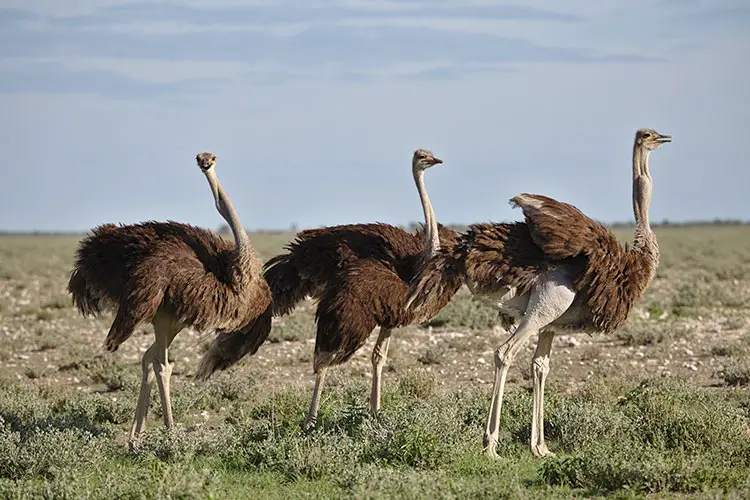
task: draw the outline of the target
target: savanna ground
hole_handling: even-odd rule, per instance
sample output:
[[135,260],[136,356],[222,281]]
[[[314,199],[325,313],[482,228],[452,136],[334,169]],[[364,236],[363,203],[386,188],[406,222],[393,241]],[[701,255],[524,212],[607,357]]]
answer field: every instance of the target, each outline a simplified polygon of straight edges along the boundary
[[[503,412],[498,460],[485,459],[480,450],[491,390],[493,351],[505,337],[495,326],[494,310],[472,301],[465,289],[434,321],[395,332],[385,371],[383,413],[369,416],[370,353],[375,336],[349,364],[330,370],[317,429],[302,434],[298,426],[306,412],[312,387],[313,303],[307,302],[292,315],[275,321],[270,339],[255,356],[201,384],[190,378],[210,339],[191,330],[180,332],[169,354],[174,363],[172,394],[177,427],[170,433],[163,429],[157,393],[153,390],[149,427],[138,450],[128,453],[125,439],[133,414],[140,377],[139,357],[152,341],[151,327],[145,327],[112,355],[101,346],[112,318],[84,319],[77,314],[65,289],[77,236],[0,236],[0,498],[294,498],[299,497],[508,498],[612,495],[622,498],[650,494],[750,498],[750,226],[665,227],[657,229],[662,256],[657,276],[622,331],[608,336],[566,336],[555,338],[548,386],[545,431],[556,458],[533,459],[528,446],[531,416],[530,344],[511,370]],[[277,253],[291,234],[253,234],[253,242],[265,259]],[[628,230],[617,230],[627,240]]]

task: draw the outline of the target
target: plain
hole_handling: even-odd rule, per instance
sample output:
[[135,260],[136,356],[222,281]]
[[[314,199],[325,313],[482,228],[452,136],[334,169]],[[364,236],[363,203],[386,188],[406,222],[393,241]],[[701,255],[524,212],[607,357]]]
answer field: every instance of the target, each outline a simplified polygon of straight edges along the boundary
[[[257,353],[203,384],[191,377],[211,337],[186,329],[173,343],[173,403],[177,427],[171,434],[162,429],[158,406],[154,403],[143,445],[134,455],[126,451],[125,443],[139,382],[139,358],[153,337],[149,326],[111,355],[102,346],[110,319],[90,320],[78,316],[65,289],[78,236],[0,235],[0,495],[4,498],[140,498],[337,497],[382,498],[562,497],[608,494],[627,498],[648,494],[748,497],[750,490],[750,225],[661,226],[655,229],[662,252],[657,275],[623,329],[610,336],[557,336],[553,347],[545,429],[554,458],[535,459],[529,454],[531,342],[512,370],[502,421],[498,461],[481,455],[481,440],[489,405],[493,351],[506,336],[496,326],[495,311],[472,300],[465,290],[431,322],[395,331],[384,378],[383,412],[370,417],[368,407],[371,347],[376,336],[348,364],[331,370],[316,430],[300,433],[312,386],[313,304],[308,301],[291,315],[275,321],[269,341]],[[253,233],[250,238],[265,260],[276,254],[292,235],[288,233]],[[617,235],[627,239],[631,228],[617,228]]]

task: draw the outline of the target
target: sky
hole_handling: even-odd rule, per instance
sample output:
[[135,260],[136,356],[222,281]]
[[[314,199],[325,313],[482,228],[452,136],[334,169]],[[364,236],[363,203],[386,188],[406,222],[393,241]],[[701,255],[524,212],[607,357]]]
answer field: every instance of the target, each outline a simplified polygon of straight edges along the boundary
[[636,128],[649,127],[675,138],[650,156],[654,187],[650,214],[653,222],[725,218],[750,220],[750,3],[742,0],[484,1],[434,0],[173,0],[3,0],[0,5],[0,141],[7,164],[0,169],[0,230],[83,231],[100,223],[172,219],[215,229],[223,223],[193,157],[201,151],[217,154],[217,173],[247,229],[278,229],[379,221],[403,225],[423,218],[411,171],[411,155],[416,148],[430,149],[445,162],[426,172],[426,185],[439,220],[444,223],[516,220],[521,216],[507,201],[519,192],[541,193],[575,205],[593,218],[605,222],[632,221],[632,142]]

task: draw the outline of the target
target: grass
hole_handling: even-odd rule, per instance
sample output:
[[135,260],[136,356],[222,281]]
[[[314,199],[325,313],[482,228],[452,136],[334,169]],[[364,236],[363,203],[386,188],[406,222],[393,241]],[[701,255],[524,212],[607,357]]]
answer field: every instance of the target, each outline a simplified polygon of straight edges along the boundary
[[534,460],[528,452],[531,398],[527,391],[509,391],[506,400],[498,460],[490,460],[479,454],[487,403],[486,395],[472,390],[434,391],[434,381],[419,375],[401,379],[398,388],[387,394],[387,410],[373,417],[359,399],[364,384],[343,384],[330,390],[323,404],[318,428],[302,434],[298,426],[307,404],[307,396],[293,387],[269,393],[261,388],[247,386],[225,392],[213,386],[200,404],[215,408],[231,400],[234,407],[215,423],[181,426],[169,432],[157,425],[148,429],[135,453],[128,454],[117,437],[121,423],[129,421],[132,404],[101,395],[81,395],[74,399],[21,384],[4,386],[0,396],[0,494],[5,498],[28,496],[81,497],[131,497],[232,498],[261,495],[331,497],[475,497],[596,495],[625,490],[637,494],[661,492],[695,493],[732,491],[750,493],[750,399],[746,392],[697,389],[677,380],[646,380],[634,385],[592,383],[574,398],[548,393],[546,433],[557,458]]
[[[462,290],[451,304],[427,324],[395,331],[384,373],[382,411],[374,417],[368,407],[371,340],[349,363],[329,371],[316,430],[301,432],[299,425],[307,410],[313,380],[311,366],[315,330],[312,305],[306,302],[292,315],[275,320],[271,336],[257,354],[204,383],[195,382],[191,375],[210,338],[188,330],[181,332],[169,354],[174,364],[172,395],[176,429],[163,430],[157,392],[152,390],[148,428],[136,452],[128,453],[125,445],[140,381],[139,357],[152,340],[150,327],[143,327],[115,353],[105,353],[101,345],[112,318],[84,319],[72,308],[65,286],[78,237],[0,236],[0,498],[560,498],[600,496],[631,498],[645,495],[744,498],[750,496],[750,321],[750,228],[738,226],[657,229],[662,257],[656,278],[635,308],[627,325],[611,336],[577,336],[578,343],[555,342],[546,398],[545,433],[556,458],[534,459],[529,450],[531,412],[530,345],[510,371],[503,410],[497,461],[482,456],[481,445],[489,405],[493,351],[507,335],[496,327],[497,312]],[[257,234],[251,236],[263,259],[276,254],[290,234]],[[615,233],[627,240],[630,231],[617,229]]]

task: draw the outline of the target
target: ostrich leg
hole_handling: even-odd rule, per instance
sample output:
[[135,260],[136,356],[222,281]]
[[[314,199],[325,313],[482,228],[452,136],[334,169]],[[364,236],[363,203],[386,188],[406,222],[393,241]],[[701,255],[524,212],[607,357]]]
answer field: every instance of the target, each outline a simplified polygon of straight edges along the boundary
[[317,416],[320,404],[320,398],[326,375],[327,367],[323,366],[318,369],[312,400],[307,417],[302,426],[303,430],[307,430],[315,426],[317,422]]
[[168,349],[176,335],[183,327],[175,323],[170,313],[159,311],[154,319],[154,327],[156,339],[153,360],[153,367],[161,402],[164,423],[167,428],[172,428],[174,424],[171,405],[170,382],[172,367],[169,363],[168,356]]
[[[523,345],[535,334],[561,316],[573,302],[575,294],[567,277],[551,273],[543,277],[532,291],[524,317],[511,337],[500,347],[496,350],[495,361],[495,380],[493,388],[493,396],[483,443],[485,451],[489,456],[496,456],[496,449],[499,433],[499,423],[505,384],[508,371],[513,360]],[[537,398],[543,398],[543,377],[540,377],[541,383],[534,383],[534,410],[538,412],[542,405],[537,406]],[[542,334],[539,342],[549,341],[551,346],[552,336],[548,337]],[[543,347],[536,352],[545,352]]]
[[141,360],[142,378],[135,414],[129,437],[129,448],[132,450],[135,446],[136,441],[146,423],[150,402],[149,400],[151,387],[153,379],[153,373],[150,366],[155,349],[157,343],[153,343],[143,355]]
[[386,362],[391,333],[391,329],[381,327],[378,338],[372,352],[372,357],[373,373],[370,406],[371,411],[375,413],[380,410],[381,382],[383,368]]
[[531,434],[531,444],[532,452],[536,457],[554,456],[554,453],[550,452],[547,447],[544,438],[544,392],[546,379],[549,372],[549,356],[554,336],[554,332],[548,331],[544,331],[539,334],[539,338],[535,352],[532,359],[532,368],[534,380],[534,385],[533,414]]

